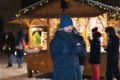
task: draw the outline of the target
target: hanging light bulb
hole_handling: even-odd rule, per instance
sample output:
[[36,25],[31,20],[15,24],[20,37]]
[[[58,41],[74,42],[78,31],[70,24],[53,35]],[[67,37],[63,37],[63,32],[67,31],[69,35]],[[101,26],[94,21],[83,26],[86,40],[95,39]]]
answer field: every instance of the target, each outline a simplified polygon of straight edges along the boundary
[[23,13],[25,13],[30,9],[25,9]]
[[41,6],[42,6],[42,3],[38,4]]
[[34,10],[35,8],[33,5],[32,9]]
[[19,17],[18,14],[16,14],[14,15],[18,18]]
[[20,13],[14,15],[18,18],[20,15]]

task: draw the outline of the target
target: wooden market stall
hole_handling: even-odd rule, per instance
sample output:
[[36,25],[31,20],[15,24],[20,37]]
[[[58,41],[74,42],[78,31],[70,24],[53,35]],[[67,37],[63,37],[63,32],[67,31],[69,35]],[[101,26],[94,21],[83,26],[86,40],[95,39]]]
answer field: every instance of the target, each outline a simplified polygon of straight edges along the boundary
[[[38,71],[41,73],[53,72],[52,71],[53,66],[52,64],[52,60],[50,54],[49,48],[49,44],[51,40],[54,36],[54,34],[57,29],[59,23],[59,19],[61,15],[65,14],[70,15],[73,19],[74,20],[78,20],[78,22],[79,22],[83,21],[84,25],[83,24],[84,30],[83,32],[85,32],[83,35],[84,39],[85,37],[87,28],[89,25],[87,24],[91,22],[88,21],[91,17],[99,16],[99,15],[104,13],[104,11],[94,6],[89,5],[85,3],[84,4],[78,1],[74,0],[67,0],[66,8],[65,5],[61,5],[61,0],[56,0],[48,2],[44,0],[41,0],[41,1],[27,7],[22,9],[16,14],[17,18],[11,22],[15,22],[14,23],[18,21],[19,22],[26,24],[28,26],[29,38],[29,43],[27,48],[26,49],[27,53],[26,58],[28,74],[29,78],[30,77],[34,76],[32,75],[33,71]],[[84,75],[91,75],[91,71],[90,65],[88,62],[89,55],[88,53],[86,57],[85,70]],[[101,75],[104,76],[105,76],[105,66],[106,62],[103,60],[106,59],[106,54],[102,54],[102,58],[105,58],[102,60],[101,67],[101,71],[102,69]],[[40,36],[39,37],[40,42],[37,42],[38,37],[34,37],[36,36]],[[102,24],[101,22],[102,26],[106,26],[106,24]],[[82,19],[78,19],[82,17],[84,19],[80,20]],[[87,18],[87,22],[86,21]],[[16,19],[17,21],[15,21]],[[88,72],[89,70],[90,72]]]

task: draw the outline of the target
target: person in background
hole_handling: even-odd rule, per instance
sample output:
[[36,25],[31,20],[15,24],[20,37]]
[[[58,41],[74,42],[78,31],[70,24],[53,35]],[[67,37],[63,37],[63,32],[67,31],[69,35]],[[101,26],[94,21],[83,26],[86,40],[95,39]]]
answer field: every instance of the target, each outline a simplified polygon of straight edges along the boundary
[[18,68],[22,68],[23,61],[24,57],[24,48],[26,44],[24,38],[25,38],[23,32],[24,31],[19,31],[17,34],[18,38],[17,36],[16,47],[16,54],[15,54],[17,58],[18,64],[19,65]]
[[12,32],[7,32],[5,39],[5,43],[4,44],[3,49],[8,56],[8,63],[7,68],[14,66],[12,65],[13,63],[13,57],[15,50],[15,40],[13,35]]
[[81,80],[83,80],[83,76],[84,68],[85,61],[85,57],[78,57],[79,59],[79,66],[81,74]]
[[[86,56],[81,56],[83,57],[79,56],[78,55],[79,62],[79,66],[81,74],[81,78],[80,76],[81,80],[83,80],[83,73],[84,69],[85,59]],[[78,37],[81,43],[82,41],[86,49],[86,45],[82,36],[80,34]]]
[[[79,62],[79,66],[81,74],[81,80],[83,80],[83,74],[85,61],[85,56],[81,57],[82,56],[78,56]],[[79,38],[80,42],[83,42],[86,49],[86,45],[82,36],[80,34]]]
[[0,51],[2,52],[3,51],[2,48],[3,47],[6,35],[6,31],[5,33],[4,31],[0,37]]
[[[78,56],[79,61],[79,65],[80,75],[81,80],[83,80],[83,73],[84,69],[85,59],[86,55],[84,56]],[[81,44],[83,47],[84,45],[85,50],[85,55],[87,53],[86,49],[86,45],[84,40],[82,36],[77,30],[76,28],[73,28],[73,32],[76,36]],[[82,44],[83,44],[83,45],[82,45]]]
[[107,35],[108,39],[108,43],[105,49],[107,52],[107,59],[106,74],[106,80],[113,80],[113,76],[114,77],[118,80],[120,80],[120,74],[118,66],[119,54],[119,38],[116,36],[114,28],[111,26],[109,27],[107,27],[105,31]]
[[90,43],[90,53],[89,62],[92,66],[92,80],[100,80],[100,68],[99,68],[101,60],[100,61],[101,55],[99,54],[101,54],[100,50],[101,51],[100,47],[101,49],[100,44],[100,40],[101,34],[102,33],[98,32],[98,28],[96,27],[92,29],[92,38],[93,38],[92,40],[89,36],[88,39]]
[[[72,32],[73,28],[73,24],[72,20],[69,16],[65,15],[63,15],[60,19],[60,23],[59,28],[55,34],[54,38],[51,40],[50,45],[50,51],[51,57],[53,61],[53,74],[54,80],[81,80],[80,77],[79,63],[77,50],[76,46],[77,47],[79,48],[80,44],[78,40],[76,38],[75,40],[75,36]],[[78,51],[79,53],[79,50]]]

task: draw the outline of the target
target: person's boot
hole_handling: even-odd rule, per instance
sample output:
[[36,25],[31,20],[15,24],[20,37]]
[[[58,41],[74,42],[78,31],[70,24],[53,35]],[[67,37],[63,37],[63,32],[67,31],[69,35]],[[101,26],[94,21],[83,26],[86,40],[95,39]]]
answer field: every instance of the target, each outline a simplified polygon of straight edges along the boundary
[[12,67],[12,65],[7,65],[9,66],[5,66],[8,68]]
[[18,68],[22,68],[22,64],[21,63],[18,67]]

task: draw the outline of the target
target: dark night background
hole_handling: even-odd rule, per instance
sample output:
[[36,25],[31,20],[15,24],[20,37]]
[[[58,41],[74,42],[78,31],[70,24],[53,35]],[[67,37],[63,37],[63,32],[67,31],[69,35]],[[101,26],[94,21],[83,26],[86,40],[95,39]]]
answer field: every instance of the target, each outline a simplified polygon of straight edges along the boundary
[[[112,5],[112,6],[120,6],[120,0],[94,0],[94,1],[98,1],[104,3],[104,4]],[[41,0],[22,0],[22,8],[26,7],[38,1],[41,1]],[[84,0],[77,0],[77,1],[84,1]],[[54,0],[49,0],[49,1],[54,1]],[[85,0],[86,1],[86,0]]]
[[22,8],[26,7],[36,2],[40,1],[42,0],[22,0]]

